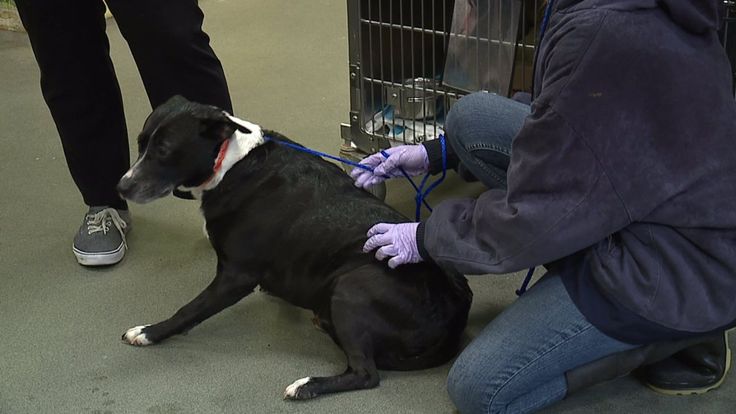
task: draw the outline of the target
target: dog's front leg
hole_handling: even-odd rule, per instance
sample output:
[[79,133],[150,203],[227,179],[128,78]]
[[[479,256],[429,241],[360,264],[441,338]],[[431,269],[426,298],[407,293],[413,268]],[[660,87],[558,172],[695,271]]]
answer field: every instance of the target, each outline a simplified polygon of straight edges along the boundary
[[258,283],[257,279],[234,269],[230,269],[218,263],[218,271],[214,279],[209,286],[194,299],[178,311],[170,318],[157,324],[137,326],[130,329],[122,335],[122,340],[130,345],[144,346],[159,342],[173,335],[187,331],[211,316],[229,306],[234,304],[254,290]]

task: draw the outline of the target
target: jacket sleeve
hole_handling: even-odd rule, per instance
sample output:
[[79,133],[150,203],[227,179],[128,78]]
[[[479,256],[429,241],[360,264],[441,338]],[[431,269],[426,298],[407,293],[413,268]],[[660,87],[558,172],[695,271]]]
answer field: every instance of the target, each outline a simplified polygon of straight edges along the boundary
[[604,171],[583,137],[578,136],[570,125],[550,105],[542,106],[534,104],[530,115],[512,144],[512,157],[508,172],[508,190],[490,189],[475,199],[461,199],[449,200],[437,205],[428,220],[420,225],[417,236],[420,252],[443,266],[468,274],[501,273],[510,272],[551,262],[588,247],[627,225],[630,221],[628,213]]
[[[422,144],[427,152],[429,164],[428,172],[433,175],[441,173],[443,171],[442,152],[441,144],[439,139],[434,139],[422,143]],[[449,143],[446,143],[445,148],[445,160],[447,169],[457,169],[460,163],[460,161],[453,148]]]

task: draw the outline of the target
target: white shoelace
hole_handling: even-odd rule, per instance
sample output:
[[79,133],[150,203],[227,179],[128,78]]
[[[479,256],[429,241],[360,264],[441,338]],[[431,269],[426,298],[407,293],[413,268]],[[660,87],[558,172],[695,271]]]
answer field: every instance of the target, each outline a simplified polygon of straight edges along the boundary
[[124,229],[127,227],[127,223],[122,219],[117,211],[113,208],[108,207],[94,214],[89,214],[86,216],[87,220],[87,224],[88,234],[91,234],[102,231],[104,235],[109,231],[112,224],[116,227],[122,238],[123,244],[127,247]]

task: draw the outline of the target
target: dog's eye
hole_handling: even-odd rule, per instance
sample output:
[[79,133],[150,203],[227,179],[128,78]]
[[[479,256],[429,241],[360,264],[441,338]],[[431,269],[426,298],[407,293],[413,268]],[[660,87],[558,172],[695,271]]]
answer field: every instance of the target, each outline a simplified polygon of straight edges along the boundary
[[171,149],[168,146],[164,145],[159,145],[155,147],[155,153],[156,157],[160,158],[164,158],[168,157],[171,153]]

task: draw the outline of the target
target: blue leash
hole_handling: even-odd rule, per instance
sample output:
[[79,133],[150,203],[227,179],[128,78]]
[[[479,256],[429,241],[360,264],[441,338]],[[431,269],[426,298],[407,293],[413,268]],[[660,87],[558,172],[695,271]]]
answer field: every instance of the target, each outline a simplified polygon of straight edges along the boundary
[[[410,176],[400,166],[399,169],[403,176],[407,179],[414,189],[416,193],[415,199],[416,203],[415,216],[416,222],[421,221],[421,206],[424,205],[431,213],[433,210],[430,205],[426,202],[426,199],[430,193],[432,191],[445,179],[447,167],[447,157],[446,140],[444,135],[440,134],[439,138],[440,142],[442,158],[442,175],[425,189],[424,189],[429,177],[429,173],[424,176],[419,186],[417,186]],[[382,155],[387,158],[390,156],[385,151],[381,151]]]
[[[425,175],[420,185],[418,187],[403,168],[399,167],[400,172],[409,182],[417,193],[415,198],[416,204],[415,216],[417,221],[421,221],[421,206],[424,205],[431,213],[432,209],[426,201],[426,197],[445,179],[447,166],[446,143],[444,135],[439,136],[441,146],[442,156],[442,174],[440,178],[436,180],[425,190],[424,188],[428,180],[429,174]],[[264,140],[273,142],[279,145],[320,157],[331,159],[356,168],[360,168],[372,172],[375,170],[370,167],[351,160],[339,157],[292,143],[276,139],[270,136],[264,135]],[[381,154],[388,159],[389,154],[382,150]]]
[[328,158],[351,166],[363,169],[368,171],[373,172],[373,169],[369,167],[347,159],[335,156],[322,152],[318,151],[296,144],[284,141],[278,140],[266,135],[263,136],[265,141],[271,141],[282,146],[288,147],[296,150],[317,156],[322,157]]
[[552,13],[554,0],[549,0],[545,9],[542,22],[540,28],[538,44],[541,43],[541,40],[545,33]]
[[536,267],[530,267],[528,271],[523,282],[521,287],[514,292],[519,296],[523,295],[527,290],[529,284],[533,275],[535,268]]

